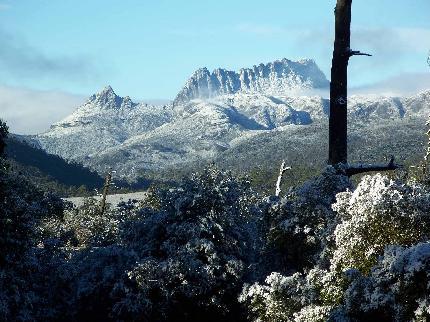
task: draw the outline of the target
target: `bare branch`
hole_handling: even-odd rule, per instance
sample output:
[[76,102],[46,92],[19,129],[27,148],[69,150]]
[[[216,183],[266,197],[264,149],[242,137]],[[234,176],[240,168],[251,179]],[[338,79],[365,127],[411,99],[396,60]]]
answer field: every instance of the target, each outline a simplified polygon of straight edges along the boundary
[[367,172],[384,171],[390,171],[395,170],[401,167],[400,165],[395,164],[394,160],[395,162],[394,156],[392,156],[388,164],[384,165],[385,164],[366,165],[362,165],[362,164],[355,166],[349,166],[346,170],[346,175],[349,176]]
[[348,54],[349,57],[354,56],[372,56],[371,54],[360,52],[362,51],[356,51],[349,49]]
[[275,196],[279,196],[281,191],[281,184],[283,175],[286,170],[290,170],[292,168],[288,166],[285,166],[285,162],[284,159],[281,165],[279,175],[277,179],[276,185]]

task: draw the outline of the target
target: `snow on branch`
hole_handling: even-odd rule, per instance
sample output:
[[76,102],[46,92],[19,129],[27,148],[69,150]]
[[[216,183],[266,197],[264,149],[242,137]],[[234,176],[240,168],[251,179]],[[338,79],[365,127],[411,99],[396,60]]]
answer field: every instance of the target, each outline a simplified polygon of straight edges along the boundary
[[276,185],[275,196],[279,196],[281,191],[281,184],[284,172],[291,169],[291,167],[287,166],[285,166],[285,160],[283,160],[283,161],[280,168],[279,175],[277,179]]

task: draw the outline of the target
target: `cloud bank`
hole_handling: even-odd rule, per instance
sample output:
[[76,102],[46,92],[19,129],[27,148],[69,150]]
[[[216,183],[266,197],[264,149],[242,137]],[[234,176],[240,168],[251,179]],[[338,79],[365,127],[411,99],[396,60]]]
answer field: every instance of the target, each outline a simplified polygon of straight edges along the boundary
[[18,134],[34,134],[42,132],[48,129],[51,124],[60,120],[71,113],[78,106],[83,103],[84,99],[83,97],[62,92],[52,91],[37,91],[0,85],[0,118],[6,121],[9,127],[10,132]]
[[373,84],[351,88],[349,91],[350,94],[374,94],[386,96],[411,96],[415,94],[426,90],[430,90],[430,71],[427,73],[406,73],[392,77],[382,81]]
[[0,28],[0,69],[3,73],[2,78],[6,78],[4,73],[14,78],[38,78],[57,78],[83,81],[97,78],[98,72],[96,66],[89,57],[73,56],[60,56],[56,57],[46,54],[41,50],[30,44],[22,37],[11,34]]

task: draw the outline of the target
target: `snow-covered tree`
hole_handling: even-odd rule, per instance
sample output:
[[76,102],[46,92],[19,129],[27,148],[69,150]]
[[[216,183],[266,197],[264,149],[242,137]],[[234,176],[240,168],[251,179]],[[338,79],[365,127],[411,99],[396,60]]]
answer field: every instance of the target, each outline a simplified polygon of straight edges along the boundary
[[249,265],[254,259],[254,226],[249,207],[252,196],[249,190],[249,184],[246,180],[240,181],[231,176],[213,168],[208,168],[202,174],[193,176],[176,189],[162,192],[158,194],[158,209],[142,209],[133,220],[124,225],[121,243],[133,249],[140,258],[136,266],[129,270],[128,275],[130,285],[124,287],[124,297],[115,307],[115,313],[126,319],[134,319],[138,316],[145,316],[150,320],[174,319],[179,320],[240,320],[239,305],[237,301]]
[[335,242],[333,233],[339,220],[331,205],[336,199],[336,194],[352,187],[349,179],[343,172],[344,168],[336,168],[329,166],[321,175],[290,191],[283,199],[272,200],[265,212],[266,219],[269,223],[267,229],[267,243],[262,252],[263,263],[268,275],[263,283],[246,284],[239,299],[247,307],[249,319],[255,321],[325,321],[332,309],[344,292],[337,280],[337,276],[328,271],[331,257]]
[[[251,278],[253,264],[256,260],[256,226],[252,208],[255,199],[247,180],[238,180],[231,175],[210,167],[203,172],[186,179],[176,189],[161,189],[153,191],[144,202],[136,203],[123,203],[116,207],[108,208],[101,217],[96,203],[89,201],[83,206],[71,211],[66,211],[63,217],[49,223],[44,222],[42,230],[45,241],[52,241],[68,254],[58,264],[51,285],[52,293],[58,297],[51,300],[55,312],[68,311],[65,316],[70,320],[103,319],[145,321],[198,321],[241,320],[243,311],[237,299],[241,291],[244,281]],[[57,294],[64,294],[60,299]]]
[[388,245],[400,245],[409,246],[428,239],[430,235],[430,191],[421,185],[408,185],[398,181],[394,181],[380,174],[372,176],[365,176],[353,192],[349,191],[338,194],[336,203],[332,206],[343,221],[335,229],[336,249],[332,259],[333,270],[343,271],[352,268],[358,269],[364,273],[368,273],[371,267],[376,263],[377,259]]
[[[325,209],[324,213],[332,218],[324,225],[323,233],[313,234],[314,211],[305,210],[300,217],[297,211],[293,217],[296,226],[286,236],[298,235],[302,226],[297,224],[309,220],[308,237],[319,237],[312,240],[324,240],[316,253],[319,259],[309,263],[301,273],[285,270],[281,273],[270,273],[264,283],[255,283],[244,287],[240,299],[248,309],[249,318],[254,321],[356,321],[380,319],[384,321],[426,320],[427,316],[428,294],[428,277],[426,272],[428,244],[424,243],[430,239],[430,191],[424,186],[416,184],[410,185],[391,180],[381,174],[365,176],[354,191],[339,192],[332,207],[335,213]],[[321,182],[331,182],[322,178],[306,183],[299,191],[308,191],[303,197],[312,195],[306,186],[322,187]],[[313,209],[318,209],[330,202],[321,189],[314,189],[320,192]],[[287,239],[286,248],[296,246],[292,239]],[[305,250],[308,240],[304,239],[301,250]],[[287,224],[292,221],[286,216]]]
[[415,321],[428,321],[430,317],[430,244],[426,242],[417,244],[409,247],[393,246],[388,247],[367,276],[363,275],[357,270],[350,272],[352,282],[345,293],[343,305],[333,311],[332,316],[333,321]]
[[324,262],[327,267],[330,253],[329,245],[334,244],[333,232],[338,222],[337,216],[331,208],[331,204],[335,201],[336,193],[343,191],[351,187],[351,183],[346,175],[342,174],[342,170],[329,166],[321,175],[304,183],[303,185],[293,189],[282,199],[267,199],[263,211],[267,225],[266,246],[262,257],[266,262],[267,269],[285,273],[301,271],[305,268],[311,268],[317,263]]
[[87,198],[81,206],[67,209],[61,218],[50,218],[44,221],[41,227],[42,234],[48,238],[54,239],[63,246],[68,247],[96,247],[112,245],[118,241],[119,227],[121,222],[125,220],[125,213],[118,209],[110,209],[108,205],[103,213],[100,212],[100,204],[95,198]]

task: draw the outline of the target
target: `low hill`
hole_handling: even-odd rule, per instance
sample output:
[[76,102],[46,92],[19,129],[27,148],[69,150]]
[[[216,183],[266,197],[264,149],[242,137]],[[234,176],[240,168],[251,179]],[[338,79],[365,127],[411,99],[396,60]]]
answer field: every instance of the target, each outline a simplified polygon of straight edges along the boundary
[[46,152],[33,146],[17,135],[11,135],[6,142],[6,154],[11,163],[13,170],[21,173],[37,186],[45,190],[53,190],[62,195],[80,195],[85,194],[90,190],[102,187],[104,180],[97,173],[90,170],[77,163],[67,161],[58,156],[46,153]]

